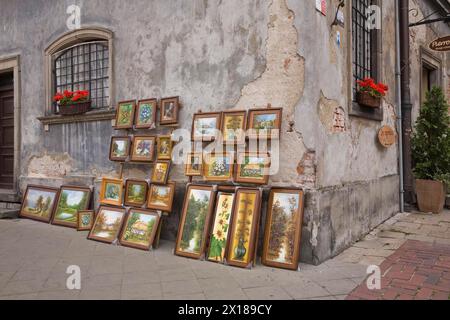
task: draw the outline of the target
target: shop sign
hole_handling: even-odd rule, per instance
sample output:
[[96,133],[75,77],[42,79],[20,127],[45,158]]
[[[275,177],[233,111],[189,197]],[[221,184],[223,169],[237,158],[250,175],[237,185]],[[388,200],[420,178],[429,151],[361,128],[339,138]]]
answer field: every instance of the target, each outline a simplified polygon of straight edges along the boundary
[[378,135],[378,139],[381,145],[387,148],[395,144],[396,139],[396,135],[395,131],[392,127],[388,126],[384,126],[379,130]]
[[449,36],[443,37],[436,39],[430,43],[429,48],[434,51],[450,51],[450,34]]

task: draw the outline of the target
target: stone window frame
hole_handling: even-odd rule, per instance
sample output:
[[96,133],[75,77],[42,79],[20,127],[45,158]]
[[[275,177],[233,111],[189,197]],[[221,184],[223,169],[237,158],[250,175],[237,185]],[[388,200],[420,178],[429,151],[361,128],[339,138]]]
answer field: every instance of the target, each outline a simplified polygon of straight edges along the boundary
[[[442,87],[442,60],[439,58],[429,50],[422,46],[420,48],[420,71],[421,73],[424,66],[436,72],[436,84]],[[420,95],[419,99],[420,103],[419,107],[420,109],[423,99],[422,94],[423,90],[422,75],[420,78]]]
[[[382,106],[374,110],[362,107],[354,100],[353,89],[355,85],[353,82],[353,62],[352,15],[353,1],[357,0],[349,0],[347,6],[347,19],[346,19],[348,44],[347,49],[348,80],[348,86],[349,116],[364,118],[370,120],[383,121],[384,117],[384,111]],[[375,60],[374,59],[375,66],[372,71],[373,73],[373,77],[376,81],[380,81],[382,78],[382,59],[383,49],[382,45],[383,31],[383,23],[381,23],[381,29],[372,31],[372,54]],[[383,19],[383,8],[381,0],[372,0],[372,4],[380,7],[381,11],[381,19]]]
[[[107,120],[111,122],[115,114],[114,86],[113,41],[113,32],[105,28],[99,27],[84,27],[63,34],[46,47],[44,54],[45,90],[45,115],[38,118],[43,124],[47,132],[49,129],[49,125],[58,124],[78,122],[97,121]],[[55,93],[53,69],[55,54],[65,49],[80,43],[86,42],[92,40],[102,40],[107,41],[109,53],[109,66],[108,70],[109,84],[109,107],[90,111],[83,115],[67,116],[58,115],[53,113],[52,100]]]

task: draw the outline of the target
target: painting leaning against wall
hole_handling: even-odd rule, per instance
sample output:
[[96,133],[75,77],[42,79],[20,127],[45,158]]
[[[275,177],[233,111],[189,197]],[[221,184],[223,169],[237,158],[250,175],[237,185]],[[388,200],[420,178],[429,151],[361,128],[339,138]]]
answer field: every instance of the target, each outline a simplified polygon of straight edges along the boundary
[[58,188],[44,187],[42,186],[28,185],[24,196],[19,216],[22,217],[45,222],[50,222],[56,201],[59,190]]
[[66,226],[74,228],[78,228],[78,211],[86,210],[89,208],[91,195],[91,189],[88,187],[66,186],[62,186],[60,191],[54,216],[51,224]]
[[95,240],[107,243],[112,243],[117,237],[121,229],[123,221],[126,211],[126,209],[122,208],[109,207],[105,206],[100,206],[98,210],[94,224],[88,236],[88,239]]
[[130,209],[130,210],[125,220],[124,227],[119,240],[122,245],[145,250],[149,250],[154,240],[156,232],[158,228],[160,216],[157,212],[141,209]]

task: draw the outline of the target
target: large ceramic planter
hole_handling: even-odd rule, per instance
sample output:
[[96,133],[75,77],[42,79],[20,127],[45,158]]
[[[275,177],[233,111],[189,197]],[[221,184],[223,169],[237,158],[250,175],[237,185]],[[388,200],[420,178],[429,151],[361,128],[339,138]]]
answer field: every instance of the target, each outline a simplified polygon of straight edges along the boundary
[[416,190],[418,206],[421,212],[427,212],[438,213],[442,212],[445,202],[446,190],[444,183],[439,181],[416,179]]
[[83,114],[89,111],[91,105],[91,101],[87,101],[87,102],[76,103],[67,105],[60,105],[59,108],[59,113],[62,115],[76,115]]
[[375,108],[379,108],[381,104],[381,98],[374,97],[369,94],[370,93],[364,92],[357,92],[356,99],[356,100],[358,103],[359,104],[366,107]]

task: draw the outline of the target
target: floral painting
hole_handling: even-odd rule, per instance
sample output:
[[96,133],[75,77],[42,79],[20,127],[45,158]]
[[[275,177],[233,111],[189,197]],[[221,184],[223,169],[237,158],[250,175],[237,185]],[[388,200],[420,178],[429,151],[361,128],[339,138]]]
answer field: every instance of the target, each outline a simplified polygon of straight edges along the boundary
[[233,207],[234,194],[219,193],[217,197],[217,202],[213,230],[211,235],[208,255],[208,259],[212,261],[223,262],[225,253],[229,230],[230,221]]
[[221,154],[212,154],[214,155],[209,155],[205,158],[204,171],[204,175],[206,180],[218,181],[231,179],[233,174],[233,170],[234,162],[233,156],[230,154],[225,155]]
[[78,228],[77,228],[79,231],[90,230],[93,224],[94,216],[94,212],[90,210],[88,211],[78,211]]
[[131,159],[133,161],[142,161],[151,162],[153,159],[154,148],[155,142],[155,137],[135,137],[133,143],[133,149]]
[[156,100],[146,100],[144,101],[139,101],[137,109],[136,118],[136,122],[135,124],[137,128],[153,128],[155,127],[156,105]]
[[134,114],[135,102],[133,101],[129,101],[125,102],[121,102],[118,107],[116,117],[116,127],[119,128],[128,128],[132,127],[134,119]]
[[100,207],[93,227],[89,235],[89,238],[111,243],[115,240],[121,228],[125,212],[125,209],[114,208],[104,207]]
[[69,225],[67,226],[77,227],[78,215],[78,211],[87,209],[89,205],[90,195],[91,191],[85,188],[67,187],[62,187],[60,192],[59,199],[56,209],[54,218],[53,219],[53,223],[58,224]]
[[129,214],[126,220],[124,229],[120,238],[121,244],[144,249],[148,249],[152,244],[155,233],[158,227],[159,217],[157,213],[151,212],[145,210],[131,209]]
[[122,205],[123,189],[123,181],[120,179],[115,179],[103,178],[102,183],[100,194],[100,202],[104,204],[110,204],[119,206]]
[[107,200],[118,201],[120,200],[120,186],[114,183],[106,183],[105,195],[105,199]]
[[223,141],[227,143],[230,142],[237,143],[241,143],[245,137],[245,127],[246,111],[236,113],[224,113],[223,122],[222,126],[224,127],[222,131],[223,135]]
[[20,216],[26,217],[37,220],[41,220],[49,223],[56,202],[56,198],[58,193],[58,189],[52,188],[28,186],[25,194],[20,213]]

